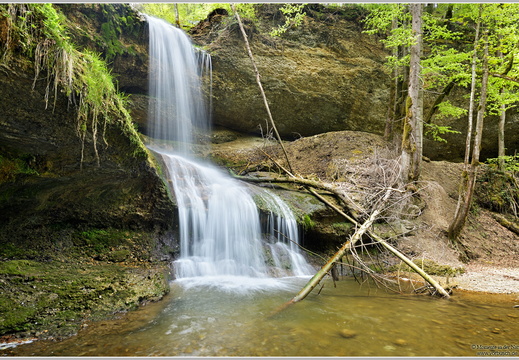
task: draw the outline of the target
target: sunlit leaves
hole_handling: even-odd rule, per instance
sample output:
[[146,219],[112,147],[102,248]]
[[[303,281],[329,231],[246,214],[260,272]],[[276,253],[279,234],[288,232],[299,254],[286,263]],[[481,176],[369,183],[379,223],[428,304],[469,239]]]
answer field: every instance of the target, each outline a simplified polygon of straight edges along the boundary
[[[219,8],[224,9],[230,14],[233,14],[229,3],[152,3],[144,3],[139,5],[144,13],[163,19],[173,24],[176,23],[176,14],[175,5],[177,6],[180,25],[186,30],[196,26],[200,21],[205,19],[214,10]],[[237,3],[236,6],[242,18],[252,20],[256,19],[254,4],[250,3]]]
[[290,28],[299,26],[302,22],[306,13],[302,11],[306,4],[302,3],[303,4],[286,4],[279,10],[284,14],[285,18],[285,23],[272,30],[270,34],[272,36],[279,36],[284,33]]

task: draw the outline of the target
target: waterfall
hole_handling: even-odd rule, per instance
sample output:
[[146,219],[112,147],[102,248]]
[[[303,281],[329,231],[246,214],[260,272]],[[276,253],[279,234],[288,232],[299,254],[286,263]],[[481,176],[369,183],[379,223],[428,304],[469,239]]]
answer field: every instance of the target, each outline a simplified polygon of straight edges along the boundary
[[[312,268],[307,264],[296,245],[287,239],[298,242],[299,236],[296,221],[288,206],[277,196],[266,191],[237,181],[216,167],[195,158],[192,152],[192,146],[207,133],[210,123],[209,111],[205,104],[201,81],[202,72],[209,71],[211,64],[209,55],[195,49],[187,36],[181,30],[162,20],[147,16],[150,33],[150,78],[150,98],[148,131],[151,138],[148,147],[162,157],[167,168],[167,176],[176,200],[179,214],[180,256],[174,263],[175,278],[180,279],[209,279],[233,277],[233,283],[239,277],[249,279],[265,279],[275,275],[279,276],[294,275],[299,276],[311,274]],[[269,206],[266,229],[262,229],[259,211],[251,193],[259,194]]]

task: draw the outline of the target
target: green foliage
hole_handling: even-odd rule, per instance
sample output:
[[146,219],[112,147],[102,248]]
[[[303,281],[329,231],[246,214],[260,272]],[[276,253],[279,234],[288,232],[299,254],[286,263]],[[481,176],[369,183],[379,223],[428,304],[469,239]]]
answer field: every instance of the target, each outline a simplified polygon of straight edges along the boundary
[[[175,5],[177,5],[180,25],[183,29],[188,30],[197,25],[200,21],[205,19],[212,11],[219,8],[224,9],[230,14],[233,14],[229,3],[179,3],[175,4],[171,3],[144,3],[146,4],[141,4],[143,13],[145,13],[165,20],[172,24],[176,24],[175,11]],[[255,4],[249,3],[237,3],[236,6],[242,18],[254,21],[256,21]]]
[[430,124],[424,123],[424,125],[425,135],[430,136],[434,141],[448,143],[446,142],[448,141],[441,137],[441,135],[450,134],[461,134],[461,132],[454,130],[449,126],[443,126],[435,124]]
[[485,161],[489,164],[494,167],[497,167],[500,161],[502,161],[504,165],[504,170],[509,172],[513,172],[514,173],[519,172],[519,155],[514,155],[512,156],[504,156],[496,158],[489,158]]
[[292,27],[296,27],[300,26],[307,12],[303,12],[304,7],[308,4],[302,3],[300,4],[286,4],[282,7],[279,10],[284,14],[285,18],[285,23],[272,30],[270,33],[271,36],[280,36]]

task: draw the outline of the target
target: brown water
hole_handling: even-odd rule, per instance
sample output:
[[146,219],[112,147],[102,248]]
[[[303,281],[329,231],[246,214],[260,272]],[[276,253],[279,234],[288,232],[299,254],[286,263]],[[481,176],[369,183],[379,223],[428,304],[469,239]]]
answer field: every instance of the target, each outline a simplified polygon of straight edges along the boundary
[[186,288],[173,282],[171,294],[162,302],[146,306],[119,319],[90,325],[78,335],[61,342],[41,341],[11,349],[8,355],[25,356],[484,356],[480,351],[493,352],[493,356],[519,356],[519,309],[514,307],[519,301],[517,295],[493,295],[458,292],[449,300],[416,295],[397,295],[366,284],[361,286],[352,280],[339,281],[336,288],[328,281],[318,296],[317,289],[305,300],[288,308],[274,316],[270,316],[275,309],[295,295],[307,279],[285,279],[283,289],[258,290],[247,293],[239,293],[206,288]]

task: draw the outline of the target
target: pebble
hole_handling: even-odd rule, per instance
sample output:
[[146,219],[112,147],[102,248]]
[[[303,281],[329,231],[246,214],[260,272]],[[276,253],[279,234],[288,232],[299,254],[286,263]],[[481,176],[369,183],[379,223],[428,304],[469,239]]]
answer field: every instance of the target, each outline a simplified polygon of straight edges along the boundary
[[342,329],[338,332],[340,336],[347,339],[353,338],[358,335],[357,334],[356,332],[350,329]]
[[394,341],[394,344],[398,346],[405,346],[409,343],[404,339],[399,338]]
[[495,334],[499,334],[501,333],[501,329],[497,328],[495,328],[490,331]]
[[389,351],[394,351],[397,349],[394,346],[390,345],[386,345],[385,347],[384,345],[384,350]]
[[500,315],[492,315],[487,317],[489,318],[487,319],[498,321],[503,321],[503,319],[498,316]]

